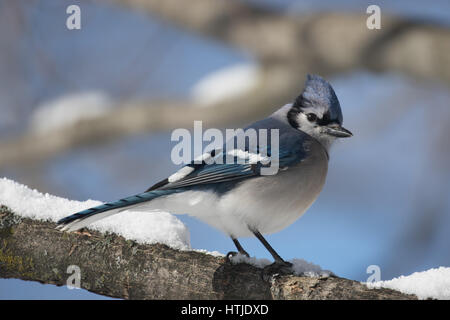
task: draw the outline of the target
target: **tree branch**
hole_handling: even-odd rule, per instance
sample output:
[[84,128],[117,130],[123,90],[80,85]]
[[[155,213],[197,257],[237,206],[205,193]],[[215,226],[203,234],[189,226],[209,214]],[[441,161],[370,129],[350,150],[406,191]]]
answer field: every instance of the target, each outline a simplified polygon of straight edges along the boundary
[[30,131],[19,137],[13,137],[8,140],[0,141],[0,167],[12,164],[36,163],[71,148],[82,145],[99,143],[112,139],[145,132],[149,132],[171,130],[175,128],[192,128],[194,120],[202,120],[205,128],[211,127],[222,128],[228,125],[234,127],[246,125],[259,117],[264,117],[294,98],[302,86],[304,72],[293,73],[289,70],[282,68],[274,68],[269,70],[261,70],[262,79],[255,89],[243,96],[228,99],[209,107],[202,107],[189,102],[171,101],[164,101],[149,103],[129,102],[97,118],[81,120],[68,126],[41,133]]
[[260,63],[268,67],[275,64],[289,65],[313,72],[328,74],[340,71],[363,67],[380,71],[399,71],[419,77],[437,79],[450,84],[450,67],[450,58],[447,53],[450,49],[450,28],[407,18],[393,17],[383,12],[381,30],[369,30],[365,24],[368,17],[365,12],[357,13],[316,13],[305,15],[290,15],[286,12],[271,10],[265,10],[250,1],[230,0],[193,0],[182,2],[175,0],[106,0],[165,19],[176,25],[194,32],[214,38],[235,47],[252,53]]
[[181,251],[172,249],[162,244],[142,245],[113,234],[102,234],[90,231],[91,235],[72,233],[64,233],[54,229],[55,223],[38,221],[19,217],[4,206],[0,206],[0,277],[37,281],[48,284],[65,285],[69,276],[66,272],[69,265],[77,265],[81,271],[81,287],[97,294],[127,299],[416,299],[414,295],[407,295],[388,289],[370,289],[358,282],[337,277],[313,278],[290,275],[271,275],[265,270],[246,264],[231,264],[223,258],[192,251]]

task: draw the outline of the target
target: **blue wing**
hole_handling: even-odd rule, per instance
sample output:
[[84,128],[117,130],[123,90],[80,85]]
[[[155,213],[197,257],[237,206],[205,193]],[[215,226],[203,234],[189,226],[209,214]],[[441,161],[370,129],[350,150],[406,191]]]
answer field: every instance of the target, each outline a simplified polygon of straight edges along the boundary
[[[234,180],[239,180],[253,178],[261,175],[261,169],[264,167],[270,167],[272,162],[264,163],[257,161],[244,160],[237,156],[231,156],[223,153],[219,150],[214,150],[205,157],[212,158],[222,157],[222,163],[207,163],[205,160],[198,164],[193,161],[189,164],[183,167],[172,176],[156,184],[146,191],[159,190],[174,189],[192,186],[226,182]],[[303,159],[303,152],[297,152],[300,150],[294,149],[287,149],[279,150],[278,161],[278,167],[284,168],[299,162]],[[270,146],[263,152],[264,156],[271,157],[271,149]],[[262,150],[258,147],[253,155],[261,155]],[[243,160],[245,163],[238,162]]]
[[[261,175],[261,169],[265,166],[270,167],[272,163],[263,163],[253,160],[242,161],[242,155],[231,156],[219,150],[215,150],[205,155],[200,164],[193,161],[168,178],[156,184],[143,193],[138,195],[122,199],[115,202],[105,204],[76,213],[63,219],[58,222],[61,229],[71,231],[79,229],[95,221],[120,212],[140,203],[150,201],[159,197],[185,191],[186,187],[195,186],[203,186],[221,183],[221,187],[228,185],[232,181],[250,179]],[[290,130],[280,130],[280,144],[278,152],[278,166],[280,169],[295,165],[302,161],[306,157],[305,134],[298,131],[293,131],[291,127]],[[263,149],[257,145],[255,151],[246,145],[244,149],[237,151],[244,154],[248,151],[252,156],[259,155],[271,157],[276,154],[271,148]],[[254,127],[270,128],[266,122],[257,122]],[[217,157],[222,157],[222,163],[218,163],[210,160]],[[276,122],[271,125],[281,125]]]

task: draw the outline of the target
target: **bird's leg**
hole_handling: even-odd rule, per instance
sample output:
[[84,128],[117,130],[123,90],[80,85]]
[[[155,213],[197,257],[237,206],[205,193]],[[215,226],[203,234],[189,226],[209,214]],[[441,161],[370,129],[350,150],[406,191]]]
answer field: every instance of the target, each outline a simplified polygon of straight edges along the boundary
[[243,248],[237,239],[233,238],[232,239],[239,253],[248,257],[250,257],[249,255]]
[[275,274],[293,274],[292,263],[284,261],[278,254],[270,245],[260,232],[256,230],[251,230],[254,234],[260,241],[270,253],[273,257],[275,261],[273,264],[264,267],[263,274],[263,278],[269,279]]
[[253,233],[260,241],[270,253],[273,257],[275,261],[275,263],[280,264],[287,265],[291,266],[292,265],[288,262],[284,261],[281,257],[270,245],[260,232],[256,230],[252,230]]
[[[249,257],[249,254],[244,250],[242,246],[236,238],[232,237],[231,238],[235,245],[239,253],[246,256],[247,257]],[[238,253],[236,252],[230,251],[232,252],[228,252],[226,256],[227,256],[228,259],[236,255]]]

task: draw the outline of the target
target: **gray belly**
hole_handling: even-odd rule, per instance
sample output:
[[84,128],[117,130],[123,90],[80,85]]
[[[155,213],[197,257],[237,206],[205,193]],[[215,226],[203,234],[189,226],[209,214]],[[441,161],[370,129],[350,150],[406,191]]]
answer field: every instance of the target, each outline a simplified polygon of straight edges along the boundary
[[238,237],[253,235],[246,226],[259,230],[262,234],[268,234],[280,231],[294,222],[308,209],[317,198],[321,191],[325,182],[328,165],[326,152],[314,152],[315,155],[307,158],[297,165],[286,170],[280,170],[275,176],[263,176],[245,181],[237,188],[222,198],[218,206],[223,217],[220,222],[225,225],[224,231]]

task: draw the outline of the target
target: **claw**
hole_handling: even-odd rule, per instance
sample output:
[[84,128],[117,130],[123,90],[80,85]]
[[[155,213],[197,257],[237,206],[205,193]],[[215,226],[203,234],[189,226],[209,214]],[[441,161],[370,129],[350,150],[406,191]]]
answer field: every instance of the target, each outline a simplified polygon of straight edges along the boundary
[[292,268],[293,264],[292,263],[281,260],[282,261],[277,261],[263,268],[263,277],[266,281],[276,275],[289,275],[294,273],[294,271]]
[[250,257],[248,253],[244,251],[242,252],[231,251],[226,254],[226,260],[227,262],[231,262],[231,259],[236,256],[240,254],[241,255],[243,255],[247,257],[247,258],[251,258]]
[[227,262],[231,262],[231,258],[239,254],[237,253],[239,252],[233,251],[231,251],[227,253],[226,256],[226,260]]

